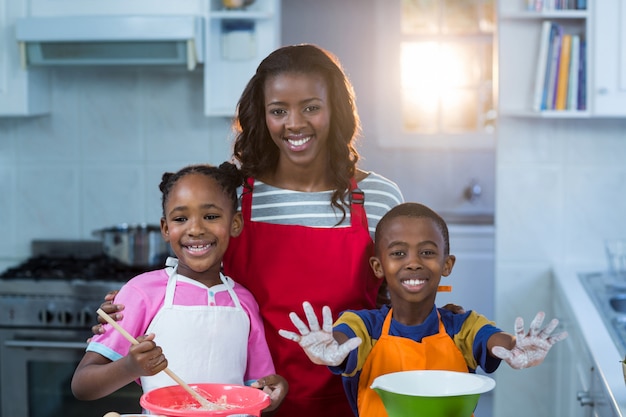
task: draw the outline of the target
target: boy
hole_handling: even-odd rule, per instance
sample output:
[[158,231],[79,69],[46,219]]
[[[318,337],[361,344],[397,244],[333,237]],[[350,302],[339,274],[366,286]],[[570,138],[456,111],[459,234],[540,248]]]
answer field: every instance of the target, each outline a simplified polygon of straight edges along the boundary
[[387,416],[382,401],[370,387],[376,377],[397,371],[431,369],[472,372],[479,366],[487,373],[495,372],[502,359],[516,370],[538,365],[542,362],[552,345],[566,337],[566,332],[551,336],[559,321],[554,318],[544,329],[540,329],[545,313],[539,312],[531,324],[529,334],[524,334],[523,319],[517,318],[515,325],[515,335],[503,332],[485,317],[473,311],[457,314],[436,307],[435,300],[441,277],[450,275],[455,262],[455,256],[449,253],[449,239],[447,225],[441,217],[426,206],[415,203],[404,203],[390,210],[379,222],[375,236],[375,256],[370,259],[370,265],[378,278],[386,280],[392,303],[377,310],[347,311],[340,315],[333,328],[331,310],[327,307],[323,307],[323,325],[322,330],[309,302],[303,304],[308,326],[293,312],[290,317],[300,334],[283,330],[278,331],[283,337],[298,342],[312,362],[329,366],[331,372],[342,375],[346,392],[356,415]]

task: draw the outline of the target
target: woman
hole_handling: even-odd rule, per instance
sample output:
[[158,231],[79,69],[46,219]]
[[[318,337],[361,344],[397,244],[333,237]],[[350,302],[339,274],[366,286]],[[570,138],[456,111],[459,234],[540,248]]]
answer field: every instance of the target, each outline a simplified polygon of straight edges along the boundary
[[277,369],[290,383],[290,392],[277,414],[285,416],[345,416],[351,414],[339,377],[331,375],[324,369],[311,364],[299,346],[287,342],[278,335],[279,329],[289,325],[288,313],[299,310],[304,300],[332,306],[333,311],[374,307],[381,282],[371,271],[368,260],[373,253],[373,235],[378,219],[404,199],[396,184],[379,175],[357,169],[359,155],[353,145],[360,128],[352,87],[336,58],[314,45],[296,45],[278,49],[263,60],[242,94],[238,105],[237,134],[234,146],[234,154],[249,181],[242,197],[242,211],[245,226],[241,235],[232,241],[223,263],[225,273],[235,277],[256,296],[265,325],[266,335]]

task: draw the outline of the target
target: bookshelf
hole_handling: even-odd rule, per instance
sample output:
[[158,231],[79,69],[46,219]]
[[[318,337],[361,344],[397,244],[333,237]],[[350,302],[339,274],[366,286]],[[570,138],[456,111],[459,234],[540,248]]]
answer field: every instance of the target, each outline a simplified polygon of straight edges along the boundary
[[[545,21],[560,27],[561,33],[577,37],[588,45],[591,37],[590,32],[591,0],[587,2],[587,10],[528,10],[524,1],[517,1],[499,1],[498,17],[499,25],[498,65],[499,69],[499,116],[541,117],[546,118],[581,118],[590,117],[590,79],[592,67],[589,63],[590,47],[586,47],[579,57],[586,65],[586,83],[580,85],[585,105],[556,110],[553,106],[536,107],[536,90],[541,40]],[[548,63],[551,57],[547,56]],[[553,82],[558,84],[558,80]]]

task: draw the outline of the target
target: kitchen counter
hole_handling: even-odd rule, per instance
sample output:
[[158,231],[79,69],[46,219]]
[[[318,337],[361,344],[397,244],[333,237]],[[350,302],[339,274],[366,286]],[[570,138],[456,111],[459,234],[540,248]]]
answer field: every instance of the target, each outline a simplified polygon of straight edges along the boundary
[[616,415],[622,417],[626,416],[626,387],[620,363],[621,357],[620,353],[604,323],[601,314],[596,308],[592,300],[587,293],[579,278],[580,271],[575,271],[568,267],[558,267],[555,271],[555,284],[568,302],[573,312],[583,338],[589,349],[595,367],[607,396],[607,400]]

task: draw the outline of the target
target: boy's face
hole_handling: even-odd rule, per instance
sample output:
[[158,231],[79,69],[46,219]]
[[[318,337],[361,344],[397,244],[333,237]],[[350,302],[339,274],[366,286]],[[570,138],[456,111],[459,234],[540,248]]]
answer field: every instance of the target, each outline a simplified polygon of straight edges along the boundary
[[394,308],[404,301],[408,303],[423,303],[425,308],[431,309],[436,297],[441,276],[447,276],[451,273],[455,260],[454,255],[444,255],[445,243],[442,233],[434,220],[426,217],[417,217],[400,216],[390,220],[376,245],[376,256],[370,259],[370,265],[378,278],[386,278],[388,288]]

